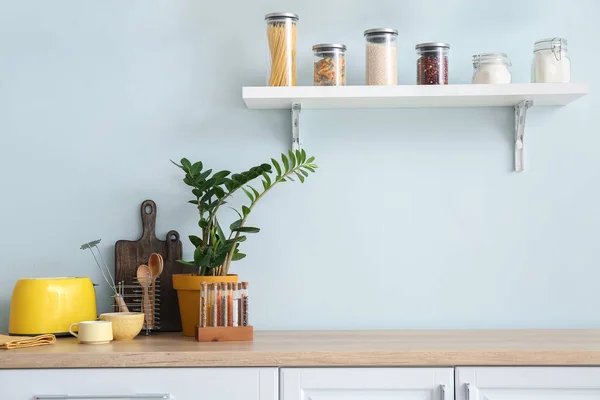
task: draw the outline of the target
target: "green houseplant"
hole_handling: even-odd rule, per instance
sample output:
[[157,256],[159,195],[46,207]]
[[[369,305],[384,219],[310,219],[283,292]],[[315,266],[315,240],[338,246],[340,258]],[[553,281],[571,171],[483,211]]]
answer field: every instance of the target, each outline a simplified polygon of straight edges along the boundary
[[[197,208],[199,215],[198,225],[200,229],[200,235],[190,235],[189,239],[194,247],[193,261],[178,260],[179,262],[193,268],[193,274],[177,274],[173,276],[173,286],[177,291],[184,335],[194,337],[194,327],[198,322],[200,289],[202,282],[237,282],[237,275],[229,274],[231,263],[247,256],[240,251],[240,244],[246,240],[248,234],[258,233],[260,229],[246,224],[250,214],[258,202],[278,184],[298,180],[303,183],[306,178],[318,168],[314,161],[314,157],[308,157],[304,149],[281,155],[281,161],[272,158],[269,163],[261,164],[240,173],[225,171],[214,172],[210,169],[205,170],[202,161],[193,163],[184,157],[177,166],[185,172],[183,182],[190,187],[194,198],[188,201]],[[250,202],[239,209],[225,207],[232,196],[239,191],[243,191]],[[219,219],[221,213],[228,209],[233,210],[238,218],[224,229]],[[253,182],[259,181],[260,186]]]

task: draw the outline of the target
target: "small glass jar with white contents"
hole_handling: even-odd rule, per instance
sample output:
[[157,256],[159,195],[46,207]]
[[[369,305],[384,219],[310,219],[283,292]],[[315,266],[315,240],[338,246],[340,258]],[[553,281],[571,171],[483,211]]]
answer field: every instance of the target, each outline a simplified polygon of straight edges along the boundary
[[473,55],[473,71],[472,84],[506,84],[511,83],[512,77],[509,67],[512,65],[510,60],[505,53],[481,53],[483,54]]
[[567,53],[567,40],[562,38],[555,37],[555,38],[544,39],[536,41],[534,45],[534,55],[532,64],[531,77],[533,83],[566,83],[570,82],[570,77],[571,63]]

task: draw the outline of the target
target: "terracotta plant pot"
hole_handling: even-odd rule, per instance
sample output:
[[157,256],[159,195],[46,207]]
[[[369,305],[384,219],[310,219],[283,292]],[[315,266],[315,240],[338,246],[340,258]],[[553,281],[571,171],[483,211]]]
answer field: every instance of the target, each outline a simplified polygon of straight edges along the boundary
[[231,274],[226,276],[201,276],[189,274],[174,274],[172,278],[173,282],[173,287],[177,292],[183,331],[184,336],[195,337],[195,327],[199,322],[199,313],[200,291],[202,283],[238,282],[238,275]]

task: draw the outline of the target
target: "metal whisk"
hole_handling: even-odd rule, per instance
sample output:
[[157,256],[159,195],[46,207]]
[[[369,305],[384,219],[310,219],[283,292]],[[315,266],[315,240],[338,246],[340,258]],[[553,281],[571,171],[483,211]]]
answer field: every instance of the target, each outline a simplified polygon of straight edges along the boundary
[[[99,239],[81,245],[80,249],[84,250],[89,249],[93,257],[105,280],[114,293],[115,300],[120,312],[127,312],[129,311],[123,299],[121,294],[117,290],[117,286],[110,270],[104,258],[97,245],[102,241]],[[98,258],[94,252],[94,248],[98,254]],[[99,258],[102,262],[100,264]]]

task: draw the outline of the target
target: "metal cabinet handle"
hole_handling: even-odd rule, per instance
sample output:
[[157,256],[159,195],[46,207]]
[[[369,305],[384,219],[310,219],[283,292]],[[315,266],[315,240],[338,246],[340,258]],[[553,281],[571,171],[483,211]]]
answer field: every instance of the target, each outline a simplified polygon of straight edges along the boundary
[[38,395],[34,396],[34,400],[77,400],[100,399],[129,399],[148,400],[169,399],[171,398],[170,394],[166,393],[167,394],[146,394],[124,395]]
[[474,398],[472,395],[472,388],[470,383],[466,383],[465,385],[466,393],[466,400],[474,400]]
[[442,400],[446,400],[446,385],[442,384],[440,385],[441,399]]

